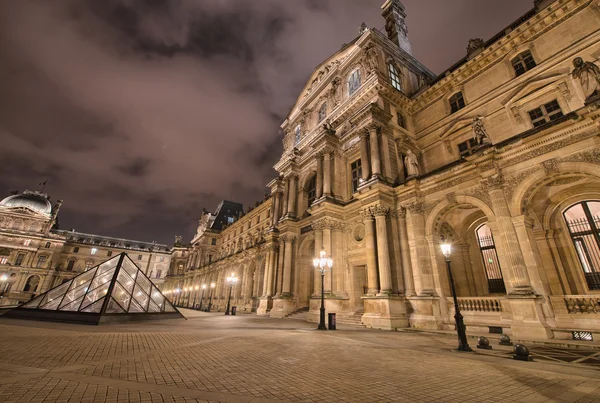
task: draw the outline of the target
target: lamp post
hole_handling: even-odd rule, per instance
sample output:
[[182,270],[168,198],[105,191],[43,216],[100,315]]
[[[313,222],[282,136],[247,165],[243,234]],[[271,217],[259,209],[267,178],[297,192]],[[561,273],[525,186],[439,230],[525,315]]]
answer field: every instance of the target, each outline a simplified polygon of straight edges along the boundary
[[230,286],[226,310],[225,315],[230,315],[230,303],[233,285],[237,283],[238,278],[236,276],[235,278],[235,273],[232,273],[230,277],[227,277],[227,282]]
[[192,309],[195,309],[195,305],[197,294],[198,289],[199,291],[199,286],[195,286],[194,289],[194,297],[192,307]]
[[320,252],[320,256],[313,259],[313,266],[320,271],[321,275],[321,299],[320,316],[320,320],[317,330],[327,330],[325,323],[325,317],[324,294],[324,277],[326,270],[326,266],[330,271],[333,264],[333,260],[329,257],[327,259],[324,247]]
[[212,305],[212,301],[213,291],[216,285],[213,281],[210,285],[211,289],[209,301],[209,305],[208,306],[207,312],[210,312]]
[[206,284],[202,284],[201,289],[202,287],[202,292],[200,302],[199,310],[201,311],[202,309],[203,298],[204,292],[206,288]]
[[461,315],[456,293],[455,286],[452,272],[451,267],[450,257],[452,251],[451,244],[445,243],[441,245],[442,252],[445,258],[447,268],[451,287],[455,310],[455,320],[459,344],[457,350],[462,351],[473,351],[468,344],[466,334],[466,327],[465,327],[462,314]]

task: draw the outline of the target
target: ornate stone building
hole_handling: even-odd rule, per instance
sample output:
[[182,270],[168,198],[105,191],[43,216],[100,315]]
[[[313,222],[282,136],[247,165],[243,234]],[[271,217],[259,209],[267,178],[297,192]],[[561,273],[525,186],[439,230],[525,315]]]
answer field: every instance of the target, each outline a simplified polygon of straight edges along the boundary
[[52,206],[49,196],[40,192],[26,191],[20,194],[14,194],[0,201],[0,305],[15,305],[29,300],[34,297],[119,253],[125,251],[154,283],[160,287],[169,270],[171,258],[171,249],[165,245],[54,229],[62,202],[60,199]]
[[398,0],[389,0],[382,6],[386,33],[362,25],[358,36],[315,69],[282,126],[284,151],[275,168],[280,175],[268,184],[272,197],[245,214],[233,214],[229,226],[220,212],[203,214],[197,234],[189,247],[180,246],[165,287],[182,306],[208,302],[210,292],[200,288],[214,282],[213,306],[224,310],[228,289],[225,279],[233,273],[240,279],[233,288],[233,304],[239,309],[279,318],[301,310],[309,310],[308,320],[318,320],[320,276],[311,263],[322,247],[334,260],[333,269],[325,274],[326,309],[342,319],[357,317],[368,327],[387,329],[407,327],[438,329],[454,327],[449,280],[440,245],[444,240],[453,244],[452,266],[461,308],[469,330],[509,333],[520,338],[600,337],[600,43],[600,0],[537,0],[530,11],[489,40],[470,40],[465,57],[437,77],[412,56],[403,6]]

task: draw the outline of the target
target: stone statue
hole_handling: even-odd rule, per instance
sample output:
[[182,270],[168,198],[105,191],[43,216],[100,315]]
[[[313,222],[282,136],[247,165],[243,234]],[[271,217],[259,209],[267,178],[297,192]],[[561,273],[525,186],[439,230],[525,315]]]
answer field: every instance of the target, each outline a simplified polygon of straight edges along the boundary
[[408,178],[418,176],[419,172],[419,165],[417,157],[410,149],[408,149],[405,156],[404,161],[405,167],[407,172]]
[[362,22],[359,28],[359,35],[361,35],[368,31],[368,28],[365,22]]
[[284,151],[286,151],[294,147],[294,138],[292,134],[288,131],[286,131],[283,140],[283,145]]
[[600,68],[592,62],[586,62],[580,57],[578,57],[573,60],[573,64],[575,68],[572,73],[573,77],[579,80],[585,95],[587,99],[592,96],[595,92],[600,91]]
[[338,105],[340,101],[340,89],[341,79],[337,76],[333,81],[332,79],[330,94],[333,105]]
[[323,122],[323,127],[324,131],[328,134],[335,134],[336,132],[333,128],[329,119],[326,119],[324,123]]
[[467,48],[467,56],[469,57],[474,56],[484,50],[485,46],[485,42],[480,38],[476,38],[474,39],[470,39]]
[[367,71],[375,71],[379,68],[378,67],[377,53],[375,49],[375,45],[373,43],[369,43],[365,48],[363,52],[364,56],[365,64]]
[[486,130],[484,126],[484,118],[480,116],[473,118],[472,127],[474,139],[475,139],[478,145],[483,145],[489,143],[489,137]]

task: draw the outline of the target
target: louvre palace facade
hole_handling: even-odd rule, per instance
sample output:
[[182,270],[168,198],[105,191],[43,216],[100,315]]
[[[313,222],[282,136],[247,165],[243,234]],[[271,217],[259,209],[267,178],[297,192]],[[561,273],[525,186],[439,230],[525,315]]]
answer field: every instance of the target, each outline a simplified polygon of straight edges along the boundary
[[179,305],[190,306],[211,301],[214,309],[224,310],[229,290],[226,279],[233,275],[240,280],[232,286],[233,305],[243,311],[280,318],[306,309],[308,320],[317,322],[322,275],[313,268],[312,260],[323,248],[335,264],[324,276],[325,310],[376,329],[404,328],[453,329],[453,308],[448,273],[439,244],[449,242],[453,247],[451,262],[460,306],[470,331],[501,332],[527,339],[600,337],[600,0],[535,0],[531,10],[489,40],[471,39],[465,57],[437,77],[412,56],[404,7],[399,0],[388,0],[382,7],[385,33],[362,25],[358,37],[316,67],[282,126],[284,150],[275,168],[280,175],[269,182],[270,196],[244,213],[236,203],[225,202],[213,213],[203,212],[192,244],[174,246],[173,263],[164,288]]
[[135,263],[157,286],[161,286],[169,270],[171,255],[170,247],[161,244],[131,240],[57,229],[57,221],[62,199],[52,203],[47,194],[37,191],[25,191],[8,196],[0,201],[0,306],[14,306],[28,301],[52,288],[61,284],[122,252],[126,252]]

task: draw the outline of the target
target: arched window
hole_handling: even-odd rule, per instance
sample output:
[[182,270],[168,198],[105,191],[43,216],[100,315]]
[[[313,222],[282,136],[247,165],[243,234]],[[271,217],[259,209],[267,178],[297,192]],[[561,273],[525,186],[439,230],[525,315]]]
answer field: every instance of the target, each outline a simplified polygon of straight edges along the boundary
[[479,246],[482,257],[488,284],[488,291],[490,294],[497,293],[505,293],[506,291],[501,270],[496,251],[494,240],[490,228],[486,223],[477,228],[476,233]]
[[361,84],[361,78],[360,71],[361,70],[357,69],[352,72],[348,78],[348,92],[350,96],[360,88]]
[[321,106],[319,110],[318,116],[319,122],[323,121],[326,118],[327,114],[327,104],[325,101]]
[[525,51],[520,54],[514,58],[511,62],[515,71],[517,77],[536,67],[536,63],[532,55],[529,51]]
[[306,188],[308,199],[308,207],[310,207],[316,199],[316,175],[313,175],[309,181],[308,182]]
[[400,74],[398,70],[394,64],[390,63],[388,63],[388,71],[391,85],[396,89],[399,91],[402,91],[402,87],[400,78]]
[[40,280],[39,276],[35,275],[28,278],[23,290],[25,292],[36,292]]
[[66,269],[70,271],[73,270],[74,266],[76,262],[76,260],[74,259],[70,259],[67,264],[67,268]]
[[454,113],[461,109],[465,107],[465,103],[464,98],[462,92],[458,92],[450,97],[449,99],[449,103],[451,108],[451,113]]
[[574,205],[567,209],[563,214],[583,270],[589,290],[600,290],[600,201],[585,201]]

